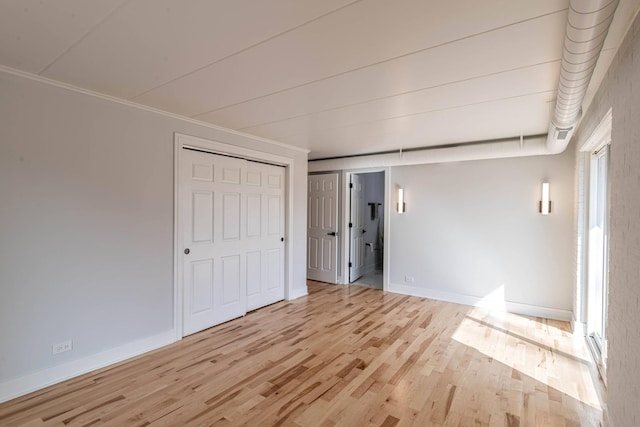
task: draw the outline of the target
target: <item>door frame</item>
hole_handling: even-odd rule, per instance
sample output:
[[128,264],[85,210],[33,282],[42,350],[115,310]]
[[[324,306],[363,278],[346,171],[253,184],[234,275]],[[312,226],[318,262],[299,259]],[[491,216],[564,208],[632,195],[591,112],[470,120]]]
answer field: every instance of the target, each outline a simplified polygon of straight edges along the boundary
[[[589,178],[588,183],[589,203],[587,209],[588,220],[586,226],[589,231],[587,241],[587,251],[586,278],[587,282],[586,299],[586,338],[602,377],[606,385],[607,339],[609,276],[609,233],[610,211],[610,195],[611,191],[610,180],[610,143],[605,143],[589,154]],[[598,180],[602,179],[598,174],[594,174],[599,162],[604,157],[605,164],[605,193],[602,216],[603,214],[602,247],[596,248],[591,237],[591,230],[595,224],[598,213],[596,206]],[[594,283],[598,279],[602,280],[602,295],[599,302],[602,310],[601,317],[603,336],[597,337],[593,335],[591,325],[593,312],[591,311]],[[602,250],[602,258],[596,261],[601,263],[600,277],[596,277],[596,270],[591,263],[598,250]]]
[[[390,167],[373,167],[371,168],[353,169],[343,170],[342,173],[341,197],[342,207],[339,212],[340,219],[339,219],[342,230],[349,230],[348,226],[349,222],[351,205],[349,183],[352,174],[360,174],[384,172],[384,221],[383,228],[384,232],[383,253],[383,291],[388,290],[390,270],[389,265],[390,257],[389,259],[390,221],[390,192],[389,188],[390,182]],[[342,233],[340,248],[342,264],[340,282],[342,284],[349,284],[349,269],[348,265],[350,257],[349,244],[349,232]]]
[[173,269],[174,273],[173,282],[173,323],[176,341],[181,340],[183,336],[183,270],[182,255],[184,250],[182,241],[184,232],[180,214],[180,171],[182,147],[187,146],[215,154],[237,157],[244,159],[268,163],[285,167],[285,185],[284,189],[285,213],[285,224],[284,233],[285,237],[284,276],[285,300],[289,300],[293,294],[292,287],[293,283],[292,242],[290,238],[293,234],[293,210],[291,199],[293,192],[293,183],[291,178],[293,175],[294,159],[207,139],[174,132],[174,226]]
[[[578,242],[583,242],[579,247],[579,258],[580,262],[576,284],[574,319],[572,320],[574,332],[583,335],[594,361],[606,386],[606,367],[599,360],[600,355],[594,346],[589,335],[588,307],[589,303],[588,297],[590,276],[589,262],[591,251],[589,240],[590,233],[592,196],[591,191],[591,178],[592,153],[600,150],[609,144],[609,166],[611,162],[611,150],[613,146],[612,135],[612,109],[610,108],[601,119],[599,123],[579,149],[580,154],[578,168],[578,174],[580,178],[578,184]],[[610,209],[611,181],[609,177],[607,192],[609,199],[607,203]],[[610,211],[606,214],[609,218]],[[608,319],[604,319],[607,324]]]

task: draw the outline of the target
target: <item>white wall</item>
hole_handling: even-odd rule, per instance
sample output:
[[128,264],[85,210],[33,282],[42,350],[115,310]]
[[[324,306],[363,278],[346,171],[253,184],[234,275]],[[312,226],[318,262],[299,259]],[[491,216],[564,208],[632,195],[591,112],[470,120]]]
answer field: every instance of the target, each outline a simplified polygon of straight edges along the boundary
[[[0,269],[0,398],[19,386],[56,380],[72,372],[121,355],[168,342],[173,335],[173,257],[174,131],[293,158],[293,236],[294,296],[306,295],[306,195],[307,153],[126,105],[0,71]],[[52,343],[73,339],[74,351],[51,356]]]
[[[640,407],[637,403],[640,392],[638,377],[640,368],[640,167],[640,17],[636,17],[620,48],[589,109],[585,114],[574,138],[579,146],[583,145],[610,108],[612,109],[612,131],[610,175],[610,260],[608,324],[608,339],[607,398],[610,417],[616,427],[640,425]],[[589,161],[586,155],[582,160]]]
[[[507,309],[552,317],[568,318],[572,305],[573,156],[572,150],[560,155],[395,167],[391,169],[390,189],[392,206],[396,203],[398,185],[405,189],[406,214],[391,211],[390,244],[390,290],[467,303],[473,303],[497,290],[505,301],[512,303]],[[552,214],[544,217],[537,212],[544,179],[551,184]]]

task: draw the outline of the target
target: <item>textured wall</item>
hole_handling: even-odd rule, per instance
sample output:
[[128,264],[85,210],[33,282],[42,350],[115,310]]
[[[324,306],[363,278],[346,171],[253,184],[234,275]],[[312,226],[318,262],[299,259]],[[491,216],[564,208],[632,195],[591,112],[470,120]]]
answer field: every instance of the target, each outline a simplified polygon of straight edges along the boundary
[[610,262],[608,335],[609,343],[607,376],[608,380],[608,404],[610,416],[616,427],[640,426],[640,406],[637,401],[640,394],[640,169],[640,17],[636,16],[635,20],[619,50],[589,109],[584,116],[582,123],[575,137],[580,146],[586,140],[608,110],[612,108],[612,133],[610,179],[611,196],[610,203]]

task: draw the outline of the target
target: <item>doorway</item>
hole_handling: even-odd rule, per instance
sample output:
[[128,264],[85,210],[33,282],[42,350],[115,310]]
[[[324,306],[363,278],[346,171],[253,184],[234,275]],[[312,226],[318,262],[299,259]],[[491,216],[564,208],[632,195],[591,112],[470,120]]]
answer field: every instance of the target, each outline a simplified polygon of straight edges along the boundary
[[348,174],[349,181],[347,198],[348,204],[348,248],[349,259],[347,264],[348,270],[347,283],[379,289],[383,289],[384,264],[385,186],[385,171],[372,172],[352,173]]

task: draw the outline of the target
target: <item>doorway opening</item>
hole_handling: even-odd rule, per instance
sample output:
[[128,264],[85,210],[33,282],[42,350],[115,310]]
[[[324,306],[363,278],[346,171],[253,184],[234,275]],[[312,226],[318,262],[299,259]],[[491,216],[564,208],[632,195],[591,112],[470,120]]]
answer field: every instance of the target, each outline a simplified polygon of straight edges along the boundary
[[385,171],[354,173],[348,174],[349,181],[347,198],[348,206],[348,262],[347,283],[379,289],[383,289],[384,263],[385,183]]

